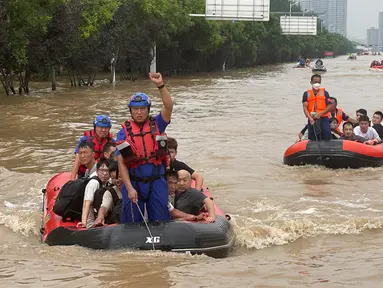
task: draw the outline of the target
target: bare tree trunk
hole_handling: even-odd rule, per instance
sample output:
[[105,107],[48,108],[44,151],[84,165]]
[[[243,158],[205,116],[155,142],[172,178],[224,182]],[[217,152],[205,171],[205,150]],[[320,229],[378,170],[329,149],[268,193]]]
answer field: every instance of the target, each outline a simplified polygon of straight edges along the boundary
[[7,77],[3,69],[1,69],[1,75],[0,79],[3,86],[5,92],[8,97],[10,95],[10,91],[7,81]]
[[56,91],[57,86],[56,77],[56,71],[54,65],[51,65],[51,69],[52,81],[52,91]]
[[93,76],[90,83],[90,86],[93,86],[94,84],[95,79],[96,77],[96,73],[97,73],[95,69],[93,72]]
[[25,73],[25,81],[24,79],[25,86],[24,91],[25,89],[26,94],[29,94],[29,81],[31,76],[31,72],[29,68],[28,70],[28,66]]
[[13,81],[13,76],[12,71],[11,69],[8,78],[7,76],[8,81],[8,85],[13,94],[16,94],[16,92],[14,88]]

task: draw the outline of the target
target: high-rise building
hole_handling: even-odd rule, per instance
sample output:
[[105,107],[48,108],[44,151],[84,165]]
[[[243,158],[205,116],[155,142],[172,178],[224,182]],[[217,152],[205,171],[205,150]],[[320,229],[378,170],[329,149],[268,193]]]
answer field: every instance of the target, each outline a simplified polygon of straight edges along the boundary
[[329,32],[338,33],[346,36],[347,32],[347,0],[299,0],[301,7],[303,11],[308,10],[312,11],[317,14],[318,14],[324,26]]
[[379,45],[382,46],[383,46],[383,12],[379,12]]
[[327,4],[326,18],[327,22],[325,25],[329,32],[338,33],[345,36],[347,35],[347,0],[329,0]]
[[367,29],[367,45],[372,46],[378,46],[379,44],[379,30],[374,27],[369,28],[371,29]]

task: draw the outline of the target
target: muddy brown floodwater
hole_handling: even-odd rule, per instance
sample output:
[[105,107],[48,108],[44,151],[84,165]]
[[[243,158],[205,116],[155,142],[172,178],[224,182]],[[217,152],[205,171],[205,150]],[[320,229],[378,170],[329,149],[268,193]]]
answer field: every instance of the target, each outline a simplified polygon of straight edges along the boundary
[[[149,81],[118,83],[114,89],[107,84],[100,84],[96,87],[79,89],[61,88],[55,94],[45,90],[34,91],[30,96],[0,97],[1,124],[0,129],[0,287],[262,287],[381,287],[383,280],[383,206],[382,169],[332,170],[316,167],[287,167],[282,164],[283,153],[296,139],[305,122],[301,106],[302,93],[309,88],[310,69],[292,69],[293,63],[252,69],[166,79],[175,103],[174,116],[167,132],[179,140],[178,157],[202,173],[217,202],[234,218],[237,237],[236,246],[230,258],[217,260],[206,257],[161,252],[119,251],[94,251],[79,247],[49,247],[39,242],[39,230],[41,223],[41,189],[54,173],[71,169],[74,146],[84,130],[90,128],[95,114],[103,112],[109,114],[113,120],[112,132],[116,132],[128,115],[127,103],[129,95],[138,90],[151,94],[153,101],[153,112],[160,110],[159,94]],[[329,72],[324,75],[323,84],[331,95],[338,98],[339,106],[354,117],[357,108],[367,108],[370,116],[373,111],[383,109],[383,73],[368,71],[369,63],[377,57],[363,56],[356,61],[346,61],[347,55],[324,61]]]

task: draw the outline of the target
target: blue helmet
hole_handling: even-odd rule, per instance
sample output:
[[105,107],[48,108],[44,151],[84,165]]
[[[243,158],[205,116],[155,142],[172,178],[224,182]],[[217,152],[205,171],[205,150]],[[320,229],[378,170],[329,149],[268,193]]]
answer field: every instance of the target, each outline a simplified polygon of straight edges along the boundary
[[94,126],[111,128],[111,125],[112,127],[111,121],[109,117],[103,114],[96,116],[94,123]]
[[133,94],[129,102],[128,107],[148,107],[150,110],[151,102],[148,95],[144,93],[138,92],[134,94]]

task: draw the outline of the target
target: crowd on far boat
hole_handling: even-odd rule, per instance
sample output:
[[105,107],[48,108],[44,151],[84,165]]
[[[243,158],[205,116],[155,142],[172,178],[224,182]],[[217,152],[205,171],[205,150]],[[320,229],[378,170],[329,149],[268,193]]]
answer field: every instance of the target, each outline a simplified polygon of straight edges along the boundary
[[127,109],[130,113],[131,118],[122,123],[122,127],[114,139],[110,131],[112,124],[111,119],[106,115],[97,115],[93,123],[93,129],[84,132],[83,136],[79,139],[75,152],[75,158],[70,179],[62,188],[54,206],[53,211],[65,220],[76,222],[78,227],[85,228],[101,225],[115,223],[142,222],[146,213],[148,221],[167,221],[171,219],[179,219],[191,221],[203,219],[207,222],[215,222],[215,203],[202,192],[203,184],[203,178],[199,173],[184,163],[176,159],[178,144],[176,139],[167,136],[164,132],[170,121],[173,109],[173,104],[170,94],[165,86],[160,73],[150,73],[149,77],[159,90],[163,105],[160,113],[154,116],[150,115],[151,102],[148,95],[141,93],[135,93],[130,99]]
[[309,121],[302,130],[298,133],[299,140],[308,139],[314,141],[340,139],[359,142],[370,145],[374,145],[382,143],[383,135],[383,124],[382,126],[383,114],[381,111],[375,111],[372,116],[372,125],[366,109],[356,109],[355,118],[351,117],[339,107],[336,97],[331,97],[325,89],[321,87],[322,78],[321,75],[316,74],[311,77],[311,82],[312,88],[304,92],[302,102],[304,114]]
[[377,60],[373,60],[370,65],[370,69],[371,68],[378,66],[383,66],[383,60],[379,61]]

